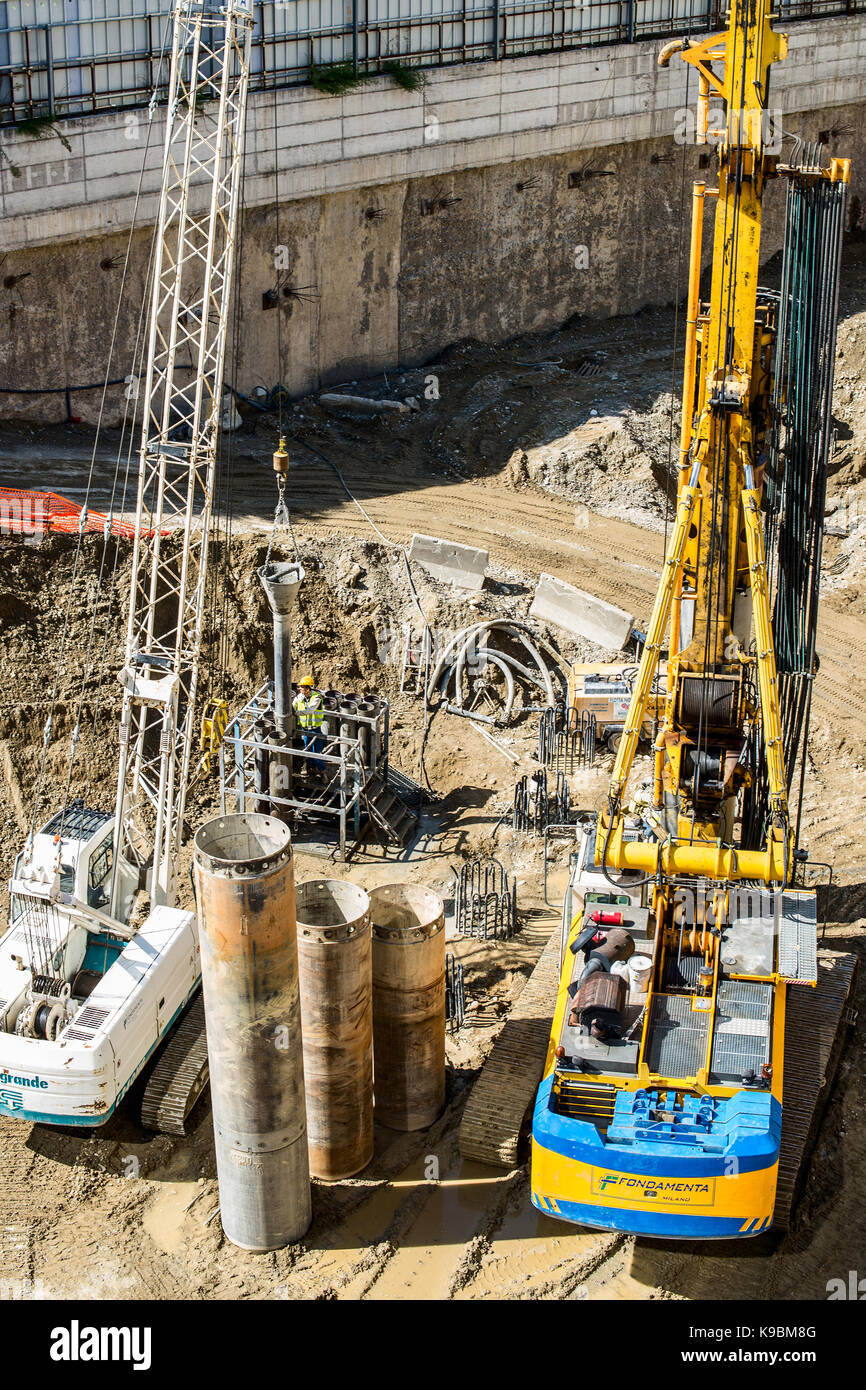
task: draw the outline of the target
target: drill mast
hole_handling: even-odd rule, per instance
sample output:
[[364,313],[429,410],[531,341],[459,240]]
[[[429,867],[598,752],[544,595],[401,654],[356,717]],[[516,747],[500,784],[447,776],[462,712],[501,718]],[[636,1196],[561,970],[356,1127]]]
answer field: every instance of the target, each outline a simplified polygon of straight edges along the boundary
[[[778,174],[845,184],[849,162],[833,159],[830,168],[784,169],[770,141],[777,128],[768,104],[770,64],[786,56],[787,38],[771,30],[767,0],[734,0],[727,33],[697,42],[684,38],[666,46],[658,60],[665,67],[676,52],[699,73],[697,140],[718,140],[718,189],[694,186],[677,510],[642,660],[597,837],[596,858],[604,866],[732,880],[788,883],[793,849],[762,512],[762,496],[772,404],[778,298],[758,286],[762,205],[766,180]],[[667,700],[654,749],[654,804],[660,825],[658,843],[626,843],[623,837],[622,799],[647,710],[668,624]],[[766,785],[765,847],[744,849],[735,842],[735,811],[740,790],[750,782],[747,751],[758,740]],[[704,206],[709,197],[717,198],[710,301],[702,305],[699,294]],[[708,130],[712,97],[724,103],[724,129]]]

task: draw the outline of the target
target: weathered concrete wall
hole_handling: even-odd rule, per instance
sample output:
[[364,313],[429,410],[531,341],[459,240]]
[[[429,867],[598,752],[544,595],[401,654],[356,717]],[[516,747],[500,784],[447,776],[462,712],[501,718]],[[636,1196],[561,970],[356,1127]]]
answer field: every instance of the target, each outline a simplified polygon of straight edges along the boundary
[[[246,181],[240,280],[239,352],[227,375],[244,392],[282,380],[293,393],[423,362],[464,337],[496,343],[520,332],[550,328],[576,314],[611,315],[675,299],[677,254],[688,246],[689,186],[698,174],[701,151],[672,141],[674,115],[685,95],[676,72],[646,67],[659,45],[640,44],[631,49],[593,50],[436,73],[422,96],[383,87],[334,100],[297,91],[281,94],[289,103],[340,104],[344,114],[313,123],[302,145],[300,126],[279,134],[281,157],[291,164],[280,176],[281,200],[275,209],[273,176],[259,172],[272,158],[272,146],[252,144]],[[0,232],[12,230],[0,283],[0,386],[59,387],[100,382],[105,372],[127,242],[126,211],[123,168],[113,182],[103,171],[72,196],[70,183],[10,193],[7,168]],[[866,50],[866,17],[794,29],[788,96],[775,86],[772,99],[784,108],[784,129],[811,138],[836,129],[829,147],[854,159],[854,197],[862,200],[866,178],[866,62],[845,55],[845,43]],[[122,377],[132,370],[135,333],[144,290],[150,231],[135,232],[111,375]],[[60,420],[65,414],[64,397],[0,396],[0,415]],[[770,256],[781,244],[784,190],[779,185],[767,197],[763,254]],[[609,53],[619,96],[597,95],[588,73],[577,84],[564,81],[577,63],[604,68]],[[362,143],[404,140],[407,127],[388,127],[395,114],[416,111],[415,150],[371,151]],[[286,247],[283,282],[302,292],[265,311],[261,295],[276,284],[274,247]],[[94,419],[100,392],[73,395],[73,412]],[[439,121],[438,141],[424,145],[424,119],[431,116],[432,90]],[[609,101],[628,109],[587,122],[590,108]],[[109,393],[107,420],[117,422],[123,407],[122,388]],[[447,84],[476,94],[453,103],[441,99]],[[575,124],[566,127],[552,116],[555,89],[557,115],[575,105]],[[502,127],[543,118],[552,123],[508,133]],[[523,103],[516,115],[502,104],[507,90]],[[819,106],[788,104],[804,94],[821,96]],[[339,120],[341,135],[324,141],[329,119]],[[570,176],[588,169],[606,171],[574,183]],[[822,39],[832,24],[832,63]],[[102,153],[94,168],[110,170],[111,157]],[[835,100],[843,91],[857,94],[847,106]],[[57,140],[36,142],[42,157]],[[460,115],[459,101],[467,102],[474,115]],[[318,164],[299,162],[318,149]],[[357,118],[368,134],[351,135]],[[22,229],[37,239],[22,245]],[[315,193],[297,196],[305,182]]]
[[[436,69],[419,92],[405,92],[385,76],[340,97],[329,97],[307,87],[250,96],[244,197],[247,208],[274,202],[276,166],[281,199],[298,199],[477,168],[671,135],[676,112],[694,100],[697,82],[689,68],[676,58],[666,70],[657,67],[660,40]],[[54,135],[40,140],[13,132],[4,134],[0,174],[0,247],[7,248],[119,231],[131,223],[141,178],[139,221],[153,220],[159,184],[165,113],[160,110],[149,125],[145,111],[122,111],[62,121],[63,145]],[[786,114],[866,101],[866,14],[790,26],[788,59],[773,71],[772,102]]]

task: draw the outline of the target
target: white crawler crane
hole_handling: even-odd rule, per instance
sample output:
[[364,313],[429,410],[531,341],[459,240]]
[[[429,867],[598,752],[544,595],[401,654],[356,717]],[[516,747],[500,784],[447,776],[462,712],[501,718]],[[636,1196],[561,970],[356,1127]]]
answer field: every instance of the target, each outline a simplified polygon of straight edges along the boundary
[[29,840],[14,864],[9,927],[0,940],[0,1113],[46,1123],[94,1127],[105,1122],[174,1024],[182,1019],[151,1075],[141,1110],[146,1124],[178,1133],[207,1076],[200,998],[200,963],[196,915],[174,907],[192,745],[216,454],[236,239],[252,24],[251,0],[181,0],[175,11],[162,180],[152,277],[135,534],[121,717],[118,791],[114,813],[69,801]]

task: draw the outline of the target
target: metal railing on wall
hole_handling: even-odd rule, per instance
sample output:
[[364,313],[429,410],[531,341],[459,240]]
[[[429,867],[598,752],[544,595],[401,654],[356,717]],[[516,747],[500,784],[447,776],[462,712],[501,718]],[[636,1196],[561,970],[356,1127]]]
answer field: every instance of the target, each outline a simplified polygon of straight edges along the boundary
[[[452,0],[280,0],[255,4],[251,90],[308,84],[315,70],[346,63],[361,73],[377,73],[390,63],[427,67],[491,60],[674,35],[706,33],[723,28],[726,0],[462,0],[458,5]],[[143,105],[162,98],[166,83],[171,0],[0,0],[0,125],[8,126],[45,117],[61,117]],[[866,0],[779,0],[777,23],[866,12]]]

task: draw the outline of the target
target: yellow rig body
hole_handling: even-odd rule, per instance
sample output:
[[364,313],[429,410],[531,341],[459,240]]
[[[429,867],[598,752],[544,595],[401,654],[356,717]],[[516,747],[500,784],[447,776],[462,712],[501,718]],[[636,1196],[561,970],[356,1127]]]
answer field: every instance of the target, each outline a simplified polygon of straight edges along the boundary
[[[699,299],[703,214],[707,191],[701,183],[694,188],[677,512],[623,738],[613,772],[608,805],[599,822],[598,857],[611,867],[725,878],[781,882],[789,850],[787,802],[755,460],[762,447],[769,416],[770,355],[774,338],[768,310],[757,301],[762,201],[765,181],[777,162],[764,152],[770,65],[787,53],[787,39],[771,30],[766,3],[749,6],[737,0],[726,35],[668,46],[659,57],[665,66],[675,50],[699,75],[698,132],[706,131],[711,92],[724,99],[726,119],[718,148],[719,172],[710,303],[702,306]],[[655,750],[654,804],[663,812],[664,843],[627,845],[623,841],[621,803],[668,624],[670,632],[666,707]],[[745,774],[739,762],[744,732],[754,719],[760,719],[767,756],[773,822],[765,851],[732,852],[733,807]],[[757,658],[744,651],[752,618],[759,638]],[[749,696],[756,683],[760,691],[760,706]]]
[[[711,97],[724,102],[724,130],[710,132],[718,142],[718,188],[694,185],[677,505],[658,590],[604,809],[598,818],[583,885],[617,902],[612,875],[622,884],[621,911],[652,963],[648,994],[629,1045],[607,1050],[575,1039],[567,1018],[581,978],[576,953],[565,948],[556,1012],[533,1124],[532,1200],[541,1211],[583,1224],[680,1239],[756,1235],[772,1221],[781,1128],[785,1002],[790,972],[783,971],[778,942],[780,924],[814,916],[814,899],[784,891],[791,880],[793,855],[762,519],[762,463],[769,424],[777,305],[758,290],[762,202],[766,180],[785,171],[767,150],[769,68],[787,52],[787,38],[772,31],[766,0],[734,0],[726,34],[668,44],[658,60],[665,67],[675,53],[698,71],[698,142],[706,140]],[[665,695],[653,747],[653,835],[630,833],[622,802],[641,733],[656,711],[653,691],[667,634]],[[744,849],[737,841],[737,802],[750,777],[744,750],[758,736],[769,791],[765,844]],[[744,1087],[725,1055],[726,1007],[742,1033],[766,1027],[766,1058],[751,1086]],[[700,301],[704,209],[708,197],[717,199],[709,302]],[[739,968],[721,965],[726,939],[744,940],[753,926],[762,945]],[[679,1054],[657,1034],[687,1036],[696,1014],[705,1020],[697,1049]],[[848,181],[848,161],[833,160],[829,170],[808,170],[815,178]],[[666,1074],[659,1059],[689,1055],[688,1073]],[[763,901],[750,916],[742,908],[742,892],[763,892]],[[568,936],[569,949],[588,924],[579,912]],[[671,986],[685,959],[693,973]],[[630,887],[641,878],[642,908]]]

